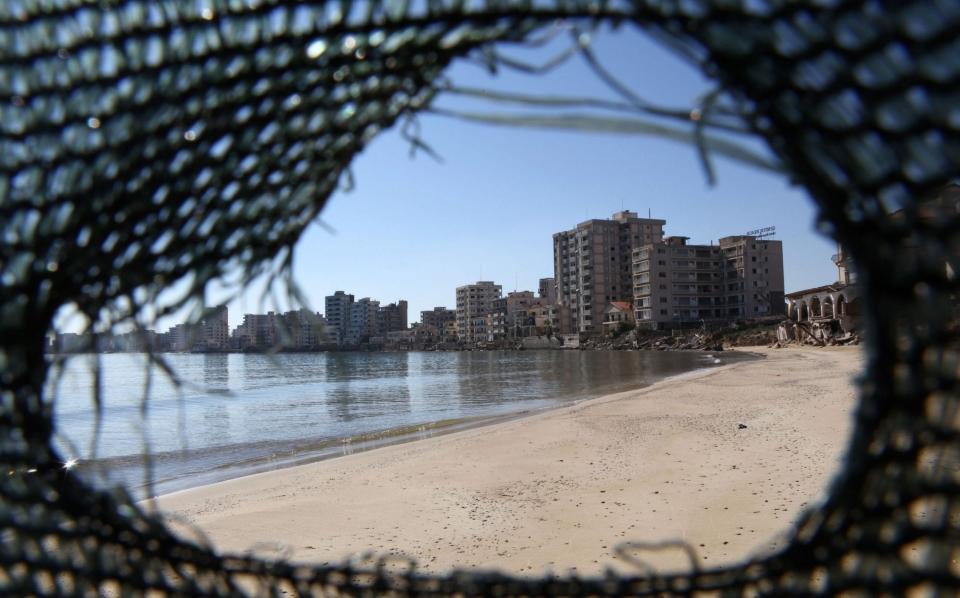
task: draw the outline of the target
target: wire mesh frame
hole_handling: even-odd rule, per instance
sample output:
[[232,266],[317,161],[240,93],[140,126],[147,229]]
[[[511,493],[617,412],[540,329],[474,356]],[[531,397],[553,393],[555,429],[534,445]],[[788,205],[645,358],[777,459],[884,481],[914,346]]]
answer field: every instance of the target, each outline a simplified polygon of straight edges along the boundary
[[[958,588],[958,439],[955,298],[960,245],[956,205],[930,199],[959,172],[960,48],[954,34],[960,24],[960,5],[950,1],[867,1],[755,2],[730,0],[619,2],[296,2],[292,0],[157,2],[150,0],[13,0],[0,6],[0,308],[0,459],[7,473],[0,484],[0,590],[5,594],[61,595],[162,593],[217,596],[241,593],[535,595],[765,594],[955,592]],[[489,573],[419,574],[412,563],[317,567],[221,555],[176,537],[125,497],[96,491],[62,472],[52,444],[52,409],[41,393],[48,370],[44,355],[45,335],[58,308],[70,302],[97,320],[106,306],[118,313],[134,314],[152,292],[185,278],[197,289],[237,265],[251,275],[288,250],[321,209],[353,156],[379,131],[429,105],[436,80],[451,60],[487,43],[520,40],[559,17],[633,22],[685,52],[749,110],[749,122],[819,206],[822,228],[842,243],[859,265],[869,352],[847,462],[832,482],[825,504],[803,516],[789,545],[769,557],[729,568],[676,575],[532,580]]]

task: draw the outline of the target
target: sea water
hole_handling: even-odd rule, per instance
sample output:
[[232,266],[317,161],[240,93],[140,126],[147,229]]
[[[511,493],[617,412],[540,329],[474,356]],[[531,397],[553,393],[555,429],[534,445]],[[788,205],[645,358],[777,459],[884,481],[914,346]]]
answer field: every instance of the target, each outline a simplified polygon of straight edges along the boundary
[[735,358],[734,354],[711,355],[693,352],[604,351],[553,351],[467,352],[350,352],[262,354],[161,354],[169,373],[140,354],[71,355],[58,375],[52,376],[46,394],[54,398],[58,446],[65,460],[79,459],[74,475],[85,475],[99,485],[123,484],[138,497],[164,493],[256,472],[341,455],[387,443],[419,438],[651,384],[663,378],[706,367],[716,367]]

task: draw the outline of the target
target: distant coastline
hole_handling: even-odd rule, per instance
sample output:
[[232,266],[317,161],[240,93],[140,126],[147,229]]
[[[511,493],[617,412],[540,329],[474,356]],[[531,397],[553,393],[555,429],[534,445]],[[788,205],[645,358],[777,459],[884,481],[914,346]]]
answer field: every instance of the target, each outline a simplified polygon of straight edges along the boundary
[[243,354],[385,352],[437,351],[454,352],[486,351],[573,350],[646,350],[667,351],[690,350],[722,351],[726,348],[758,346],[770,346],[778,341],[777,328],[783,320],[779,317],[766,317],[735,322],[722,327],[700,327],[681,330],[641,330],[631,329],[617,335],[542,335],[474,343],[452,342],[401,344],[366,343],[357,345],[328,343],[306,347],[278,345],[270,346],[248,346],[243,348],[221,347],[206,347],[189,350],[156,349],[152,351],[142,350],[89,350],[91,345],[96,345],[96,339],[80,346],[75,350],[57,350],[53,344],[48,349],[48,353],[62,355],[84,353],[110,354],[114,353],[193,354]]

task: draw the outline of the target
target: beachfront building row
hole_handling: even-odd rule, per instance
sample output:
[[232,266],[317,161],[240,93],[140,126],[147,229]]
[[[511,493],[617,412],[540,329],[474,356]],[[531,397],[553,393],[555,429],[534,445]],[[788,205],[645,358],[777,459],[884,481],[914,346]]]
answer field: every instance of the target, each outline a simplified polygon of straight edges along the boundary
[[420,325],[427,327],[431,327],[438,330],[446,328],[451,323],[455,324],[457,315],[455,311],[442,306],[436,307],[431,310],[421,311]]
[[133,331],[120,334],[101,334],[97,335],[68,333],[56,334],[50,350],[63,353],[71,353],[92,351],[107,352],[214,352],[277,348],[306,350],[324,345],[326,324],[320,314],[304,309],[279,314],[272,312],[265,314],[245,314],[242,323],[231,332],[229,327],[228,310],[226,304],[204,310],[199,321],[183,323],[172,326],[167,332],[159,333],[152,330]]
[[271,311],[266,314],[245,314],[242,323],[234,329],[230,342],[230,349],[241,351],[280,349],[302,351],[321,348],[331,344],[327,334],[328,324],[321,314],[305,309],[278,313]]
[[372,342],[381,343],[390,332],[406,330],[408,325],[408,303],[404,300],[381,306],[380,302],[367,297],[355,299],[354,295],[337,290],[334,294],[325,297],[325,314],[330,341],[339,346],[355,346]]
[[[179,352],[188,351],[204,352],[209,351],[220,351],[229,349],[230,334],[228,318],[228,309],[226,305],[221,305],[205,310],[198,322],[178,324],[170,328],[167,333],[162,333],[153,337],[141,337],[145,339],[150,338],[154,344],[150,349]],[[124,336],[124,340],[119,343],[114,340],[112,349],[118,351],[134,351],[144,350],[148,348],[135,341],[131,345],[123,341],[132,337]]]
[[782,245],[781,241],[742,235],[721,238],[718,245],[691,245],[687,237],[671,236],[658,243],[649,244],[636,248],[633,253],[633,307],[637,326],[657,329],[701,325],[718,320],[732,320],[785,314]]
[[[456,291],[457,302],[456,319],[452,322],[459,344],[470,345],[507,341],[533,336],[543,336],[559,330],[561,314],[565,313],[555,302],[555,285],[552,278],[542,278],[539,283],[539,292],[536,296],[532,291],[512,291],[501,297],[501,286],[491,281],[483,281],[458,287]],[[422,312],[422,320],[425,325],[436,317],[429,312]]]
[[619,211],[609,219],[593,219],[553,235],[554,281],[559,319],[558,333],[589,335],[620,330],[635,324],[645,328],[676,328],[709,322],[784,314],[784,292],[782,243],[760,235],[741,235],[724,237],[715,245],[690,245],[686,236],[664,237],[665,220],[639,217],[634,211]]
[[415,340],[422,341],[424,346],[431,345],[455,346],[459,338],[457,326],[457,311],[441,306],[429,310],[421,311],[421,317],[419,325],[411,325],[411,331],[415,330],[412,335]]

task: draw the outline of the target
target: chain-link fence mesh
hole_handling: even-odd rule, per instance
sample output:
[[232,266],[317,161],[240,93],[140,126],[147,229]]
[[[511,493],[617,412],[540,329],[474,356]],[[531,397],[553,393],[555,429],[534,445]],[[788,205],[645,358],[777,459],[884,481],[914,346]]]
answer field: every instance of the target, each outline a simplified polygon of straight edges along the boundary
[[[950,595],[960,587],[957,361],[954,307],[960,251],[957,205],[938,194],[960,166],[960,4],[954,0],[772,0],[393,2],[332,2],[281,0],[7,0],[0,5],[0,320],[0,590],[4,595],[179,594],[195,595],[365,593],[490,595],[677,594],[711,591],[723,594],[904,593],[920,589]],[[823,229],[842,243],[859,265],[870,354],[847,458],[821,506],[803,516],[789,545],[771,556],[730,568],[657,576],[530,580],[490,574],[424,575],[409,564],[313,567],[220,555],[178,538],[122,495],[104,493],[63,472],[51,439],[55,429],[50,400],[44,396],[46,334],[57,311],[70,303],[96,323],[137,318],[161,290],[183,280],[200,296],[206,283],[238,267],[251,277],[285,260],[302,231],[318,214],[354,155],[377,133],[430,104],[439,77],[452,60],[493,42],[520,41],[556,21],[634,23],[693,60],[738,103],[750,126],[819,205]]]

